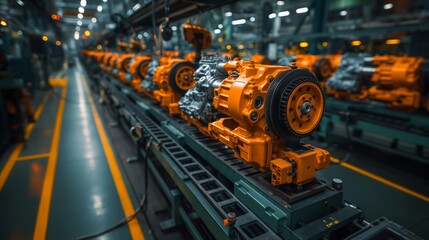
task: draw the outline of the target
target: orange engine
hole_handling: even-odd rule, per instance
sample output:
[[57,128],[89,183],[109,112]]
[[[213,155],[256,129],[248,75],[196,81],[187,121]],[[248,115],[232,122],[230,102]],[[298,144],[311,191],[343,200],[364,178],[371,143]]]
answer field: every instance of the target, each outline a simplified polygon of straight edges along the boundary
[[195,65],[188,61],[182,59],[169,57],[163,57],[159,59],[159,66],[155,70],[153,78],[153,82],[158,86],[158,90],[153,91],[153,96],[156,101],[160,102],[161,106],[168,108],[171,115],[175,115],[180,114],[178,106],[178,102],[183,94],[188,90],[193,87],[195,82],[194,79]]
[[341,59],[341,55],[326,55],[326,56],[306,54],[296,54],[296,66],[310,69],[322,83],[330,77],[332,76],[335,71],[338,67]]
[[300,143],[300,139],[314,131],[321,119],[324,109],[324,95],[319,83],[313,74],[306,69],[280,66],[256,64],[252,61],[242,61],[234,60],[223,64],[224,70],[228,73],[226,77],[214,91],[213,106],[220,112],[228,116],[208,124],[208,131],[212,137],[234,150],[235,156],[247,162],[256,168],[263,172],[271,170],[272,174],[271,181],[273,185],[292,183],[299,185],[311,182],[315,177],[316,170],[326,168],[329,164],[330,155],[328,151]]
[[251,60],[256,63],[262,64],[271,65],[273,64],[271,60],[269,60],[267,56],[259,54],[260,53],[254,53],[256,54],[252,55]]
[[116,74],[117,78],[121,81],[125,83],[130,83],[125,80],[125,76],[130,70],[130,63],[135,54],[131,53],[129,54],[121,54],[116,63],[116,67],[118,70],[118,72]]
[[371,80],[374,85],[368,89],[369,99],[387,102],[388,106],[395,108],[401,108],[411,110],[420,108],[422,99],[420,85],[420,69],[425,60],[421,57],[393,56],[385,55],[387,56],[373,56],[372,61],[373,69],[371,67],[364,69],[371,74]]
[[145,78],[148,71],[148,66],[151,60],[151,57],[142,55],[137,55],[133,60],[130,65],[130,72],[132,75],[132,79],[131,83],[132,87],[138,91],[140,94],[143,91],[140,85],[143,79]]

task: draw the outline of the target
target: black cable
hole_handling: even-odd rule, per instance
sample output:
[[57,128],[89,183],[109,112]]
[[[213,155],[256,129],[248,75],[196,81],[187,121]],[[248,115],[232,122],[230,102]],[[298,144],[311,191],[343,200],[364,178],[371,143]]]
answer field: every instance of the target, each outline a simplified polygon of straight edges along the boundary
[[146,196],[144,196],[141,200],[139,206],[132,215],[126,217],[111,227],[97,233],[87,235],[76,238],[76,240],[91,239],[97,237],[98,237],[114,230],[126,224],[136,217],[140,212],[145,204],[146,200]]
[[108,228],[102,231],[92,234],[81,236],[76,238],[76,240],[92,239],[93,238],[98,237],[105,234],[110,232],[126,224],[136,217],[143,209],[146,209],[146,204],[148,189],[148,173],[147,164],[149,152],[152,142],[152,137],[148,138],[148,142],[145,147],[146,151],[145,156],[144,154],[143,159],[145,166],[145,192],[143,197],[140,202],[139,206],[132,215],[126,217],[111,227]]

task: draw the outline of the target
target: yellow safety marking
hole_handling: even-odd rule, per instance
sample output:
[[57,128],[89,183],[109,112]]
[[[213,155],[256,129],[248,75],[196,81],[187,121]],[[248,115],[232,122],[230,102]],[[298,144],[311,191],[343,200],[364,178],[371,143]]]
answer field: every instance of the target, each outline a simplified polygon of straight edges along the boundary
[[[37,121],[39,118],[43,110],[48,99],[52,93],[50,90],[44,97],[42,101],[36,110],[34,114],[34,119]],[[33,122],[28,124],[25,132],[25,139],[28,139],[34,127],[35,123]]]
[[50,157],[50,153],[45,153],[43,154],[37,154],[31,155],[21,156],[16,159],[17,161],[30,160],[44,158],[48,158]]
[[[98,113],[95,106],[87,84],[87,82],[84,76],[80,75],[86,92],[88,95],[89,101],[94,118],[96,127],[98,131],[99,135],[104,151],[115,185],[118,193],[119,197],[125,216],[129,216],[133,214],[135,210],[133,207],[131,200],[118,165],[113,151],[106,134]],[[135,218],[128,223],[129,229],[133,240],[145,239],[143,234],[138,220]]]
[[65,87],[62,92],[60,101],[57,113],[55,125],[50,149],[51,153],[48,159],[41,195],[38,212],[33,239],[46,239],[46,234],[51,200],[54,181],[55,172],[57,163],[58,153],[58,149],[60,140],[61,128],[65,103],[65,98],[67,90],[67,80]]
[[67,77],[63,78],[57,79],[51,79],[49,80],[49,84],[54,87],[66,87],[67,83]]
[[[0,173],[0,191],[3,189],[4,185],[14,166],[24,146],[24,143],[18,143],[12,151],[12,152],[7,161]],[[34,115],[35,120],[37,120],[40,116],[51,93],[50,91],[49,93],[45,95],[42,101],[38,107]],[[29,123],[25,131],[25,139],[28,139],[34,127],[34,123]]]
[[429,202],[429,197],[423,195],[407,188],[390,181],[379,176],[362,169],[358,167],[352,165],[346,162],[343,162],[337,158],[331,157],[331,162],[335,163],[351,170],[359,173],[372,179],[389,186],[407,194],[408,194],[422,200],[426,202]]

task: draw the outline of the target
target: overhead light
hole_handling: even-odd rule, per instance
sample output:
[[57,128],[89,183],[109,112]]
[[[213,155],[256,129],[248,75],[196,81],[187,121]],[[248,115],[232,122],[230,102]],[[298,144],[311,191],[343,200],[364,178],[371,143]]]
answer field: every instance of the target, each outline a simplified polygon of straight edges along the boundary
[[4,20],[1,20],[0,23],[1,26],[5,27],[9,24]]
[[220,34],[221,32],[221,30],[219,29],[215,29],[214,32],[216,34]]
[[384,4],[383,8],[386,10],[394,8],[393,7],[393,3],[386,3],[388,4]]
[[268,18],[269,16],[269,19],[272,19],[276,17],[278,15],[276,13],[273,13],[269,14]]
[[18,35],[22,35],[24,33],[20,30],[17,31]]
[[88,29],[92,30],[93,29],[93,25],[91,24],[89,24],[88,27]]
[[76,26],[75,29],[75,31],[80,31],[80,27],[78,26]]
[[340,11],[339,15],[340,13],[340,16],[345,16],[349,13],[345,10],[341,10],[343,11]]
[[94,17],[90,20],[94,23],[98,22],[96,21],[98,20]]
[[144,32],[143,35],[145,37],[149,37],[149,33],[148,32]]
[[84,7],[87,5],[87,1],[85,0],[81,0],[80,3],[81,6]]
[[58,46],[61,46],[61,41],[58,40],[54,43]]
[[305,42],[300,42],[299,45],[301,48],[305,48],[309,46],[309,43],[304,41]]
[[21,0],[16,0],[17,4],[21,5],[19,6],[24,6],[24,2]]
[[77,14],[79,15],[77,15],[79,19],[82,19],[83,18],[83,14],[79,13]]
[[138,34],[137,37],[138,39],[142,39],[143,37],[143,35],[142,34]]
[[400,39],[388,39],[387,41],[386,39],[386,44],[389,45],[396,45],[400,43]]
[[219,29],[222,29],[223,27],[222,23],[221,25],[220,23],[218,26]]
[[45,35],[43,35],[42,38],[42,40],[46,42],[47,40],[48,42],[48,37]]
[[232,49],[232,46],[230,45],[226,45],[226,49],[228,50]]
[[107,2],[107,0],[103,0],[103,2]]
[[77,23],[78,26],[82,26],[82,21],[78,20]]
[[280,17],[289,16],[290,14],[290,12],[288,11],[281,11],[283,12],[279,12],[278,15]]
[[100,5],[97,6],[97,11],[100,12],[103,10],[103,7]]
[[240,49],[244,49],[244,45],[242,44],[241,44],[237,47]]
[[351,45],[354,46],[360,46],[361,45],[361,41],[359,40],[353,40],[352,42],[351,40]]
[[322,41],[322,46],[325,47],[327,47],[329,45],[328,42],[324,41],[323,43]]
[[250,17],[250,21],[253,22],[256,20],[255,17]]
[[133,11],[135,11],[141,8],[141,6],[138,2],[137,4],[135,4],[132,8]]
[[91,34],[92,33],[88,30],[85,30],[84,33],[85,36],[89,37]]
[[79,32],[75,32],[74,34],[74,38],[75,40],[79,40]]
[[78,9],[79,13],[84,13],[84,8],[83,7],[79,7]]
[[237,19],[239,20],[234,20],[232,21],[232,25],[240,25],[246,23],[246,20],[244,19]]
[[170,28],[174,31],[178,30],[177,29],[177,26],[173,26]]
[[283,1],[277,1],[277,4],[278,6],[282,6],[286,3]]
[[306,7],[302,7],[304,8],[300,8],[296,9],[296,13],[298,13],[299,14],[308,12],[308,8]]
[[228,17],[232,16],[232,12],[225,12],[225,16]]

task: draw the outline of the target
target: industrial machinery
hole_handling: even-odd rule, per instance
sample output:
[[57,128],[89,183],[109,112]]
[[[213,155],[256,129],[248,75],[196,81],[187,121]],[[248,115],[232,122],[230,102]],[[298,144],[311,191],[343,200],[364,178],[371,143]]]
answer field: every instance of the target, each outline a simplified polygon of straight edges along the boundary
[[[153,96],[155,100],[159,102],[162,107],[168,108],[170,115],[179,115],[180,113],[178,103],[183,94],[188,90],[193,87],[195,82],[194,78],[194,74],[197,64],[189,61],[190,56],[194,58],[194,61],[200,61],[202,48],[203,49],[210,47],[211,41],[211,33],[199,26],[190,24],[184,24],[183,29],[185,40],[193,45],[195,49],[195,55],[192,54],[188,55],[187,60],[178,58],[166,57],[161,57],[159,60],[159,64],[156,68],[153,75],[153,82],[157,85],[157,89],[153,91]],[[150,92],[149,88],[145,91]]]
[[[235,156],[245,161],[260,171],[265,172],[270,169],[272,173],[271,184],[276,185],[291,183],[299,185],[310,182],[314,179],[316,170],[329,166],[329,153],[324,150],[315,148],[300,143],[300,138],[309,134],[315,129],[322,116],[324,100],[322,89],[314,76],[308,70],[285,67],[256,64],[252,61],[240,61],[234,60],[226,62],[214,56],[207,56],[200,62],[200,66],[195,73],[196,82],[195,87],[188,91],[179,103],[180,110],[184,119],[199,128],[201,132],[214,138],[234,150]],[[303,78],[298,81],[299,76]]]
[[294,69],[287,67],[255,64],[251,61],[229,61],[223,65],[224,70],[228,73],[228,77],[222,80],[218,88],[214,89],[213,105],[216,109],[229,117],[222,118],[209,124],[208,130],[213,138],[220,141],[235,151],[235,156],[242,159],[261,171],[264,172],[270,169],[272,174],[271,184],[276,185],[291,183],[299,185],[310,182],[314,179],[316,170],[323,169],[329,165],[329,153],[324,150],[311,147],[300,143],[299,139],[311,133],[317,126],[323,114],[324,102],[323,92],[317,80],[312,73],[305,69]]
[[365,60],[370,57],[368,53],[349,54],[344,54],[338,69],[332,77],[328,79],[326,83],[325,82],[326,93],[333,96],[338,99],[342,98],[357,99],[362,100],[367,98],[367,90],[369,86],[369,79],[364,77],[361,73],[364,66]]
[[[328,166],[329,155],[327,151],[303,144],[298,140],[315,129],[323,111],[323,92],[314,75],[306,69],[257,64],[250,61],[219,59],[215,56],[205,56],[200,62],[200,66],[195,73],[196,85],[185,93],[178,105],[184,119],[171,116],[148,98],[133,92],[132,88],[108,76],[101,78],[100,86],[108,103],[119,109],[120,124],[127,130],[131,127],[130,135],[141,140],[137,141],[137,156],[143,156],[150,152],[147,165],[171,205],[171,212],[180,212],[166,222],[161,222],[161,229],[168,230],[181,224],[187,229],[194,229],[191,234],[195,238],[212,235],[218,239],[320,239],[354,239],[377,232],[394,236],[403,236],[407,239],[419,239],[411,233],[383,217],[373,223],[364,222],[362,211],[343,200],[341,179],[334,179],[329,182],[314,177],[314,170]],[[194,212],[205,226],[195,226],[186,213]],[[274,178],[265,170],[271,168]],[[164,181],[174,183],[171,189]],[[199,128],[189,127],[189,122]],[[183,207],[191,207],[184,212]]]
[[339,66],[342,55],[340,54],[319,55],[303,54],[297,54],[295,55],[289,55],[285,56],[279,60],[279,65],[290,66],[293,64],[299,67],[303,67],[311,70],[315,75],[322,85],[323,86],[326,80],[333,75],[336,70]]
[[344,54],[340,66],[333,77],[329,78],[325,85],[325,92],[334,98],[327,98],[326,111],[318,132],[318,136],[327,140],[333,135],[338,135],[349,139],[350,143],[357,142],[365,144],[413,159],[429,165],[429,125],[427,119],[426,107],[429,82],[427,64],[422,58],[403,56],[371,56],[365,53],[357,54]]
[[367,54],[346,54],[341,61],[340,67],[334,76],[327,81],[326,86],[326,92],[338,98],[363,100],[366,99],[383,102],[390,108],[410,111],[414,111],[421,108],[425,108],[426,100],[425,98],[428,91],[427,83],[429,80],[427,77],[427,69],[423,67],[425,63],[424,59],[420,57],[398,56],[392,56],[388,55],[371,57]]
[[[245,239],[357,239],[377,233],[390,235],[397,239],[419,239],[415,235],[383,217],[372,223],[364,222],[363,211],[343,200],[342,180],[336,178],[329,182],[315,177],[315,171],[329,166],[329,153],[325,150],[302,143],[302,138],[315,130],[324,112],[324,96],[322,88],[314,75],[305,68],[258,64],[251,61],[233,60],[210,55],[203,56],[195,73],[195,85],[185,91],[176,108],[181,112],[181,118],[173,117],[153,101],[122,83],[106,75],[99,83],[107,103],[119,109],[120,124],[127,130],[131,127],[130,135],[137,139],[137,156],[153,156],[146,159],[150,171],[171,203],[171,212],[181,212],[162,224],[160,229],[167,230],[182,223],[188,229],[192,229],[192,237],[199,238],[201,230],[208,229],[204,236],[212,235],[216,238]],[[191,208],[187,212],[195,212],[205,225],[196,227],[183,209],[184,205]],[[154,74],[171,74],[172,67],[157,67]],[[166,66],[176,58],[164,56],[157,61],[151,60]],[[174,183],[171,190],[164,181]],[[177,64],[188,62],[181,60]],[[150,76],[150,69],[145,77]],[[174,193],[178,189],[180,194]]]
[[373,66],[364,67],[363,71],[371,77],[371,83],[375,84],[368,89],[368,99],[386,102],[389,107],[404,109],[410,111],[418,109],[423,105],[423,94],[429,91],[427,88],[423,88],[425,84],[422,84],[423,81],[429,81],[429,79],[423,79],[421,76],[421,67],[425,60],[421,57],[395,56],[374,56],[368,64]]

